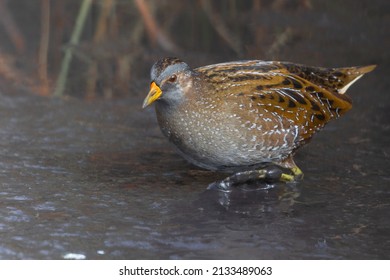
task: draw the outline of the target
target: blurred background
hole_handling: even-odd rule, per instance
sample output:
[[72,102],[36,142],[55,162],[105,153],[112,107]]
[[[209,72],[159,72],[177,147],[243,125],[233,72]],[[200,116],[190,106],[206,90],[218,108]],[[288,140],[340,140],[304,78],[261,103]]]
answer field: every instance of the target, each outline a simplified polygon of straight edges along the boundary
[[194,67],[223,61],[241,59],[286,60],[300,63],[331,67],[378,63],[388,67],[389,33],[389,1],[383,0],[360,1],[278,0],[213,1],[209,0],[173,0],[169,1],[137,0],[0,0],[0,90],[12,85],[43,96],[64,95],[88,99],[125,97],[145,90],[150,68],[157,59],[164,56],[178,56]]

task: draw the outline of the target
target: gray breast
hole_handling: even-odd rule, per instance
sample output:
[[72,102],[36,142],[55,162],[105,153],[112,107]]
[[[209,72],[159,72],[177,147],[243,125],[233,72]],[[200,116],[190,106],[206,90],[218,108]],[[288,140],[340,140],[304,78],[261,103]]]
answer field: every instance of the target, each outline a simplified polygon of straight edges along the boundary
[[[250,113],[244,117],[225,107],[217,100],[213,99],[212,101],[198,101],[192,104],[191,108],[182,107],[172,110],[157,103],[156,109],[158,120],[162,131],[177,148],[184,157],[194,164],[204,168],[215,170],[240,168],[246,166],[255,165],[263,162],[278,161],[287,156],[294,148],[293,144],[299,130],[293,127],[285,127],[278,117],[267,111]],[[226,104],[230,109],[232,104]]]

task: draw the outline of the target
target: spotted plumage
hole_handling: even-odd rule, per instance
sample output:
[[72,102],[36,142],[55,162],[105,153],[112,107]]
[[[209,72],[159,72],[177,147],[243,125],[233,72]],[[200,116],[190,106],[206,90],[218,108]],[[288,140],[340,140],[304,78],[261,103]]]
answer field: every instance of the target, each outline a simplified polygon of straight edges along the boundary
[[364,74],[373,70],[375,66],[336,68],[319,68],[284,62],[269,62],[257,60],[231,62],[212,65],[191,69],[187,64],[176,58],[164,58],[156,63],[151,70],[151,90],[144,102],[144,107],[156,101],[156,110],[158,121],[163,133],[178,149],[181,154],[191,162],[201,167],[214,170],[240,172],[253,169],[265,163],[274,163],[286,168],[299,170],[292,159],[295,150],[310,140],[316,131],[320,129],[329,121],[342,115],[351,108],[351,100],[345,93],[349,86]]

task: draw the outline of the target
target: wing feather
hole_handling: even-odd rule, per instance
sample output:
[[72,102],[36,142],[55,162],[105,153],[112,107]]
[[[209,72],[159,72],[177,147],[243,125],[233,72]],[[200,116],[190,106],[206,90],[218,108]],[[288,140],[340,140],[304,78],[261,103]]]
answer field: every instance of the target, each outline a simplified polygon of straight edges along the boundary
[[[299,75],[307,70],[306,68],[301,70],[296,65],[287,67],[284,64],[276,62],[252,61],[245,61],[243,62],[236,62],[217,64],[196,69],[200,73],[208,80],[208,84],[213,86],[214,93],[219,95],[223,94],[231,96],[236,95],[245,103],[245,98],[260,109],[265,108],[268,112],[273,112],[287,119],[292,125],[300,128],[300,134],[297,140],[300,142],[309,140],[315,132],[321,128],[330,120],[339,117],[352,107],[352,103],[349,97],[345,95],[319,84],[315,84],[315,79],[308,80]],[[291,73],[293,69],[296,73]]]

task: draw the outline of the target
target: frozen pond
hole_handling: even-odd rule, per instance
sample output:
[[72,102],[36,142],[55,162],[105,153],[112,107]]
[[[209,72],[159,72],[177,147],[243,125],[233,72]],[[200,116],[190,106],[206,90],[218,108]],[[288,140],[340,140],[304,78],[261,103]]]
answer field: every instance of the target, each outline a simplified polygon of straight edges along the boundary
[[[160,132],[152,109],[141,111],[142,96],[117,101],[88,103],[80,100],[62,100],[45,98],[24,94],[10,96],[0,94],[0,150],[1,154],[0,225],[0,258],[5,259],[51,259],[74,258],[101,259],[142,259],[275,258],[314,258],[337,259],[388,258],[390,252],[389,235],[390,231],[389,212],[389,144],[388,104],[380,104],[373,110],[364,107],[363,97],[351,113],[330,125],[313,139],[312,143],[298,153],[297,161],[305,173],[305,180],[294,186],[281,184],[268,191],[237,191],[227,194],[206,190],[207,184],[225,175],[198,169],[177,156]],[[370,78],[353,92],[362,95],[370,85]]]

